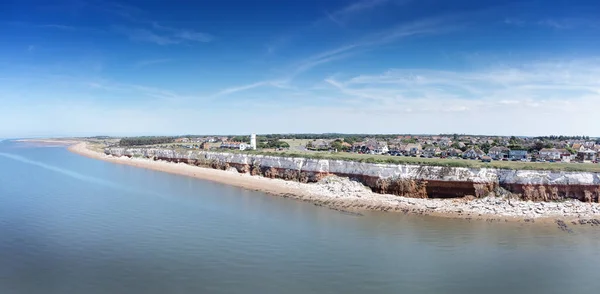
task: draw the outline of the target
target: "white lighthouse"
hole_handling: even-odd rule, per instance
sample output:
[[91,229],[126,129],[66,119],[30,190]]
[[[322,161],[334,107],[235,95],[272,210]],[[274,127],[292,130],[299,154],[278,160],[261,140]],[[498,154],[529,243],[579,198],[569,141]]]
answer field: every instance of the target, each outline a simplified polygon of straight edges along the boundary
[[256,142],[256,134],[252,133],[254,134],[251,134],[250,142],[250,146],[252,150],[256,150],[257,147]]

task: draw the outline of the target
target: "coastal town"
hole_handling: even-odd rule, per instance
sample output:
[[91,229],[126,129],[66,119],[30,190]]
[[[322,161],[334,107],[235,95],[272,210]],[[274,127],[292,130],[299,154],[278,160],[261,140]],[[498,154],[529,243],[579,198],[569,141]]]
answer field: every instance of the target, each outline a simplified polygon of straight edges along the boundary
[[[211,150],[238,150],[243,151],[250,150],[294,152],[309,154],[330,153],[348,153],[370,155],[399,156],[425,158],[477,160],[482,162],[501,161],[583,163],[597,163],[600,156],[600,138],[592,138],[585,136],[556,136],[534,137],[498,136],[445,135],[353,135],[345,134],[259,135],[254,134],[249,136],[192,136],[170,137],[149,137],[149,140],[155,139],[163,147],[181,147],[190,149]],[[125,146],[140,145],[148,145],[150,141],[140,140],[140,142],[120,143]]]

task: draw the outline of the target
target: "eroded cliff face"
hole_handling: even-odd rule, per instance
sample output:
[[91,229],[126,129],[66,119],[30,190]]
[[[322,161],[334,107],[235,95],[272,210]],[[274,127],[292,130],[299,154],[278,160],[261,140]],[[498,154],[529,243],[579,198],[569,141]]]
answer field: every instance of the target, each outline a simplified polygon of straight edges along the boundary
[[377,192],[417,198],[458,198],[467,196],[484,197],[501,187],[525,200],[548,201],[572,198],[590,202],[600,202],[600,173],[515,170],[507,170],[480,168],[468,168],[366,163],[336,160],[282,157],[261,155],[199,151],[178,151],[167,149],[145,148],[107,148],[104,153],[115,156],[142,157],[173,162],[179,162],[218,169],[236,168],[237,172],[303,182],[315,182],[330,174],[357,180]]

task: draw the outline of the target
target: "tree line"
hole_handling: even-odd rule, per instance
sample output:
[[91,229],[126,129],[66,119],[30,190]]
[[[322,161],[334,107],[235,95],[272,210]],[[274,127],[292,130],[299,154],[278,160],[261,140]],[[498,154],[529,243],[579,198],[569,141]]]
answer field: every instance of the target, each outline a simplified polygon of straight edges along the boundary
[[265,149],[272,148],[289,148],[290,146],[287,142],[281,141],[277,139],[269,139],[265,141],[260,141],[259,146],[257,147]]
[[175,137],[160,136],[146,136],[142,137],[126,137],[121,139],[119,145],[122,146],[138,146],[147,145],[162,144],[173,143],[175,139]]

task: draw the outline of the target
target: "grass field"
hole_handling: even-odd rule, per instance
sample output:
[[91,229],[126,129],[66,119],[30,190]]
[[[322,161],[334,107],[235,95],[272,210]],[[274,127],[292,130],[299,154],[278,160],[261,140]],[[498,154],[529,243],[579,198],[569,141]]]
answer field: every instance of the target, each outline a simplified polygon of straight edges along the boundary
[[[569,171],[600,172],[600,164],[586,163],[564,163],[505,161],[493,161],[489,163],[485,163],[477,160],[428,158],[401,156],[378,155],[362,154],[342,152],[337,153],[308,151],[303,148],[309,140],[299,139],[293,140],[289,139],[284,141],[291,145],[289,150],[280,151],[272,150],[248,150],[244,151],[236,150],[223,150],[223,152],[234,153],[260,154],[277,156],[340,160],[374,163],[407,164],[434,166],[459,167],[476,168],[492,168],[522,170],[538,170]],[[191,149],[181,148],[181,151],[189,151]],[[219,144],[215,145],[210,147],[215,147]]]
[[299,151],[305,149],[306,146],[309,141],[314,141],[311,139],[283,139],[279,141],[282,141],[287,143],[291,146],[290,147],[289,149],[293,151]]
[[492,168],[522,170],[542,170],[600,172],[600,164],[586,163],[562,163],[506,161],[493,161],[489,163],[485,163],[478,160],[452,159],[430,158],[426,158],[402,156],[376,155],[362,154],[342,152],[337,153],[325,152],[296,152],[292,150],[286,151],[241,151],[237,150],[229,151],[226,152],[259,154],[290,157],[299,157],[319,159],[324,159],[341,160],[374,163],[409,164],[435,166],[460,167],[477,168]]

